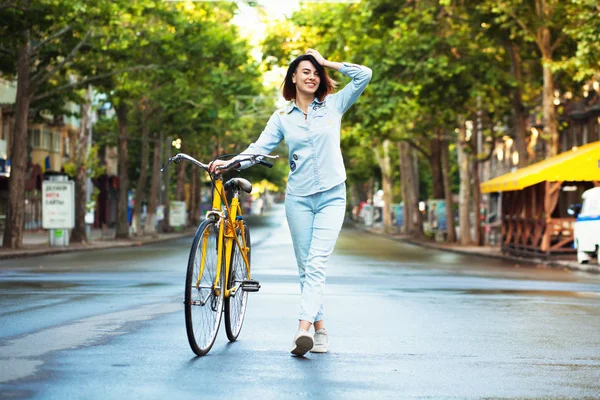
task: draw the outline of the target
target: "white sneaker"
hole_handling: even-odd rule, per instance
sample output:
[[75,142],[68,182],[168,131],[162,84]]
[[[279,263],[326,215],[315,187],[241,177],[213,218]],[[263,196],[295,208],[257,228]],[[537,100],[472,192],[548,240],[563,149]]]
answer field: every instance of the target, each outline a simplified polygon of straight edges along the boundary
[[328,352],[328,337],[326,329],[323,328],[316,331],[314,335],[314,346],[310,351],[313,353],[324,353]]
[[299,329],[296,334],[293,343],[293,347],[291,353],[297,356],[302,356],[312,349],[314,344],[313,336],[305,330]]

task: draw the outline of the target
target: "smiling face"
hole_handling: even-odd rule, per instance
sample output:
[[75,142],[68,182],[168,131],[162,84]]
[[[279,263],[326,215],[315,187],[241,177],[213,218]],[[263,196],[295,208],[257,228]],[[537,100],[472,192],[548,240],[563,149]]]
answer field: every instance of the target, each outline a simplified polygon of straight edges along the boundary
[[297,93],[309,94],[314,95],[319,87],[320,81],[320,77],[318,72],[314,65],[308,60],[305,60],[300,62],[296,70],[292,77],[293,83],[295,84]]

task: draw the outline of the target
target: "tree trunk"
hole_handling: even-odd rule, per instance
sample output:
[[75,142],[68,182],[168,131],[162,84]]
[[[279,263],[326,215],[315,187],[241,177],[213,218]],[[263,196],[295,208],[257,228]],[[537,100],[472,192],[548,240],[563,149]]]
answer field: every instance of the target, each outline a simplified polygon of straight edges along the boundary
[[161,176],[160,171],[160,157],[162,144],[156,143],[155,142],[154,149],[150,194],[148,199],[147,216],[144,229],[145,233],[154,236],[156,235],[156,213],[158,201],[158,194]]
[[[174,167],[168,167],[162,175],[163,179],[162,183],[164,188],[163,193],[164,217],[161,223],[161,232],[171,232],[172,228],[169,223],[170,213],[171,189],[171,172]],[[164,145],[165,156],[165,160],[171,157],[171,137],[168,137],[165,144],[164,139],[161,145],[161,154],[162,152],[162,146]]]
[[148,144],[148,116],[145,112],[141,119],[142,146],[141,159],[140,174],[136,188],[134,200],[134,206],[133,213],[135,224],[135,234],[139,236],[143,235],[141,216],[142,204],[145,198],[145,190],[147,182],[148,174],[149,142]]
[[204,174],[200,169],[194,167],[195,175],[194,181],[196,185],[195,194],[196,199],[195,203],[195,207],[192,212],[194,225],[198,225],[202,218],[202,202],[203,182],[202,178]]
[[407,142],[399,142],[398,147],[400,155],[400,164],[402,179],[404,201],[405,219],[405,232],[419,237],[423,236],[423,220],[422,215],[419,210],[419,204],[418,185],[416,181],[416,172],[414,166],[414,161],[412,152],[410,146]]
[[[536,42],[542,56],[543,80],[543,110],[544,138],[549,144],[547,154],[550,157],[558,154],[559,150],[559,139],[558,126],[554,101],[554,89],[553,74],[551,68],[551,64],[553,60],[553,50],[551,40],[551,33],[548,25],[542,25],[537,28]],[[552,16],[546,3],[543,0],[538,10],[538,15],[542,21],[551,19]]]
[[380,168],[382,176],[382,185],[384,206],[382,212],[383,217],[384,229],[387,233],[391,231],[391,223],[390,204],[392,203],[393,193],[392,194],[393,189],[391,172],[391,165],[389,151],[390,141],[386,138],[381,145],[381,151],[376,145],[374,152]]
[[375,180],[373,176],[371,176],[368,181],[367,184],[367,201],[370,201],[371,203],[372,204],[374,196],[374,192]]
[[416,236],[420,237],[424,237],[423,222],[423,215],[419,208],[420,199],[420,195],[419,186],[420,188],[419,179],[418,153],[414,148],[411,152],[409,149],[409,154],[411,159],[412,165],[412,169],[413,183],[414,189],[412,193],[414,197],[412,201],[414,205],[413,213],[414,229]]
[[447,227],[447,241],[452,243],[456,242],[456,235],[455,231],[453,210],[452,195],[450,172],[448,141],[441,141],[441,166],[443,177],[443,182],[444,196],[446,205]]
[[[415,149],[411,149],[411,159],[413,163],[412,165],[413,169],[414,183],[414,191],[417,201],[417,209],[418,207],[418,203],[420,200],[420,186],[419,163],[419,152]],[[420,228],[421,232],[422,232],[422,227]]]
[[519,157],[518,168],[528,165],[529,158],[527,150],[526,140],[527,134],[527,118],[528,118],[522,97],[522,73],[520,52],[520,48],[516,43],[511,41],[507,46],[505,46],[511,60],[511,71],[516,82],[516,86],[513,90],[512,95],[512,106],[513,122],[515,137],[515,144]]
[[191,173],[190,190],[190,210],[188,214],[188,224],[192,226],[197,226],[198,224],[196,219],[198,204],[198,197],[197,193],[198,189],[198,168],[192,167]]
[[9,188],[8,208],[6,214],[6,220],[3,238],[3,247],[15,249],[22,247],[23,241],[24,207],[25,188],[24,184],[27,165],[28,118],[31,99],[30,76],[30,67],[31,47],[29,35],[29,31],[25,31],[23,44],[19,51],[17,63],[17,91],[15,109],[15,124],[13,134],[10,158],[11,162],[11,172]]
[[185,189],[186,171],[187,163],[183,162],[179,164],[179,169],[177,177],[176,196],[176,200],[179,201],[185,201]]
[[459,125],[459,131],[457,139],[457,151],[460,181],[459,198],[459,220],[460,244],[466,245],[471,243],[470,224],[470,185],[469,162],[468,156],[465,151],[466,141],[466,128],[463,120]]
[[397,145],[399,156],[399,164],[401,183],[401,190],[403,206],[403,225],[401,229],[403,233],[407,234],[411,234],[411,226],[410,221],[412,220],[411,209],[409,204],[409,200],[408,173],[406,169],[406,155],[404,149],[403,142],[398,142]]
[[440,139],[436,137],[430,141],[431,158],[430,158],[432,177],[432,181],[433,199],[440,199],[444,197],[444,182],[442,170],[442,167],[440,163],[441,157],[441,143]]
[[197,203],[196,209],[194,212],[195,218],[194,220],[196,225],[198,225],[202,219],[202,196],[204,188],[202,176],[205,175],[198,170],[197,175],[198,175],[196,180],[197,184],[197,188],[196,192],[197,198],[196,205]]
[[477,159],[475,159],[472,164],[473,174],[473,200],[474,222],[474,236],[473,240],[476,246],[482,246],[483,244],[482,224],[481,217],[481,199],[480,180],[479,175],[480,165],[480,161]]
[[558,131],[554,101],[554,93],[553,74],[550,66],[551,58],[543,58],[543,109],[544,137],[549,139],[550,146],[548,146],[548,157],[556,156],[559,152],[559,135]]
[[393,194],[393,186],[391,174],[386,175],[382,176],[382,188],[384,192],[383,198],[384,202],[383,209],[382,209],[384,228],[386,232],[392,232],[392,224],[391,215],[390,204],[392,204]]
[[85,221],[88,184],[88,177],[87,173],[88,165],[88,155],[90,135],[92,122],[91,117],[93,96],[91,86],[88,86],[86,102],[81,106],[81,117],[79,135],[76,145],[76,158],[75,162],[76,166],[75,201],[75,226],[72,232],[70,240],[75,243],[86,243],[86,226]]
[[401,141],[397,143],[398,151],[399,152],[401,181],[402,187],[402,193],[404,205],[403,210],[404,221],[403,232],[407,234],[413,234],[413,220],[414,206],[412,203],[413,196],[411,192],[414,191],[414,184],[412,181],[411,161],[409,143]]
[[119,185],[118,208],[118,213],[116,227],[116,238],[129,238],[128,205],[128,192],[129,188],[128,169],[128,153],[127,130],[127,108],[125,104],[120,104],[116,107],[116,111],[119,127],[119,144],[118,161]]

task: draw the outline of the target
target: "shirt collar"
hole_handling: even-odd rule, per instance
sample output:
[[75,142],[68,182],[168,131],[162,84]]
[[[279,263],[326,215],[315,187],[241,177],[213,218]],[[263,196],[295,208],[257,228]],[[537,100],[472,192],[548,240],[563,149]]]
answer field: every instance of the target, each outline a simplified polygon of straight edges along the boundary
[[[296,108],[300,110],[298,106],[296,105],[295,100],[291,100],[293,101],[283,110],[288,114],[291,113],[294,108]],[[316,96],[309,106],[309,108],[314,104],[323,104],[325,100],[324,98],[323,101],[319,101],[317,97]]]

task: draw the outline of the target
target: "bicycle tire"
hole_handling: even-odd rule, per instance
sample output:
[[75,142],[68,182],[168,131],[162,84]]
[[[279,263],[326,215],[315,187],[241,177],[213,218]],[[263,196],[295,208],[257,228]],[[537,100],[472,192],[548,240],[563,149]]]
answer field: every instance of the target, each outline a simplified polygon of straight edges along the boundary
[[[204,356],[209,352],[215,341],[220,325],[223,307],[224,292],[223,288],[224,277],[221,273],[217,288],[221,290],[217,296],[213,289],[217,269],[218,243],[218,226],[214,220],[208,219],[201,223],[195,234],[189,258],[186,276],[184,306],[187,337],[192,351],[199,356]],[[206,250],[204,270],[199,282],[199,287],[196,288],[204,247]],[[208,240],[205,248],[204,240]]]
[[[236,341],[241,331],[247,308],[248,292],[244,291],[239,288],[236,292],[234,296],[225,297],[225,325],[227,337],[230,342]],[[240,286],[241,282],[248,279],[248,273],[239,248],[234,240],[231,257],[230,272],[228,286],[228,290],[236,286]],[[249,249],[248,254],[248,261],[251,262],[251,250],[250,231],[245,221],[243,221],[246,245]],[[240,229],[237,233],[240,244],[243,244]]]

